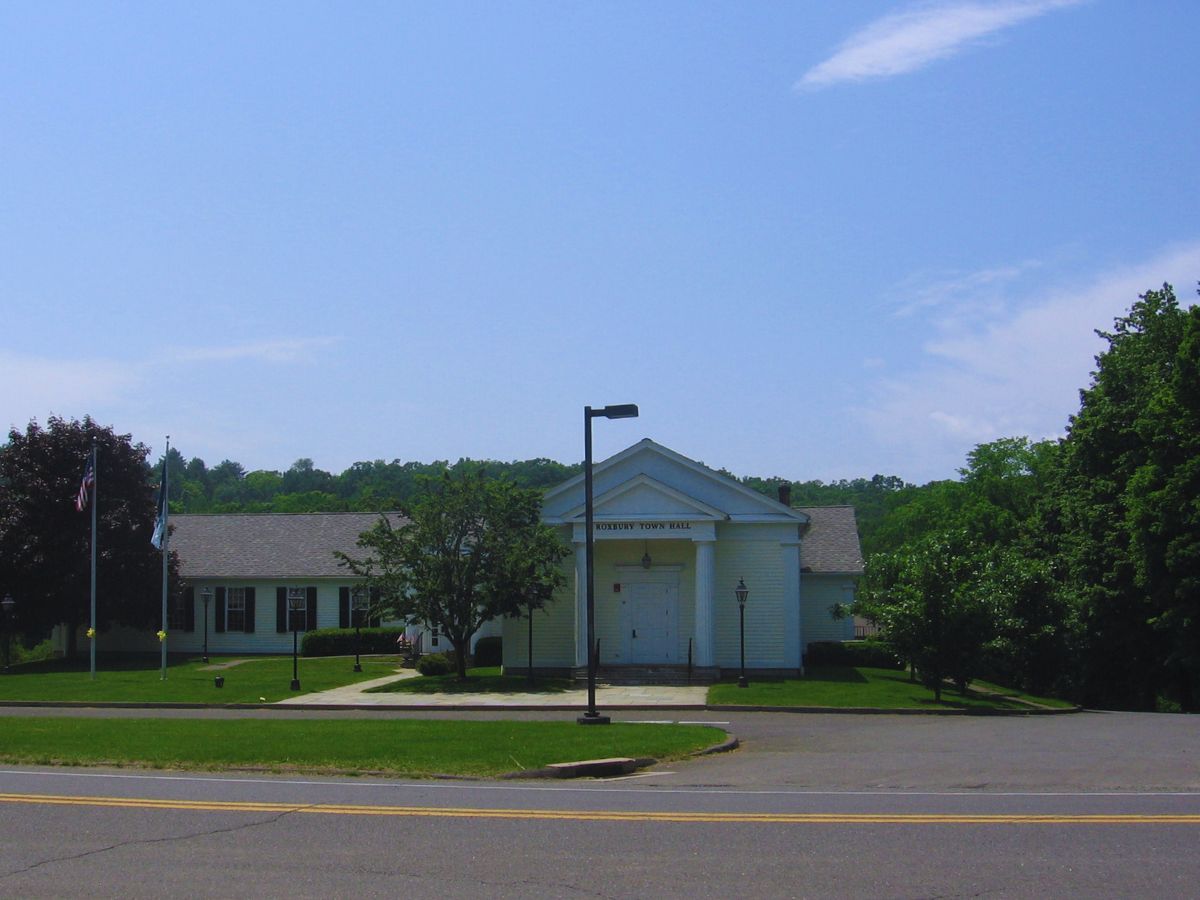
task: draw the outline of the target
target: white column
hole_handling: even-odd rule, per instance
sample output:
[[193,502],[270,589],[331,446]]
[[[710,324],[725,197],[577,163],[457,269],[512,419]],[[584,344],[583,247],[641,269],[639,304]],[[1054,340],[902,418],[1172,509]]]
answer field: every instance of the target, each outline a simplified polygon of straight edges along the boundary
[[803,641],[802,632],[800,543],[796,541],[781,544],[781,553],[783,569],[784,611],[784,659],[786,667],[802,671],[802,655]]
[[575,666],[585,668],[588,664],[587,641],[586,588],[586,543],[582,541],[574,542],[575,559]]
[[714,618],[715,611],[714,600],[715,578],[715,541],[694,541],[695,553],[694,643],[694,664],[698,667],[711,667],[715,665]]

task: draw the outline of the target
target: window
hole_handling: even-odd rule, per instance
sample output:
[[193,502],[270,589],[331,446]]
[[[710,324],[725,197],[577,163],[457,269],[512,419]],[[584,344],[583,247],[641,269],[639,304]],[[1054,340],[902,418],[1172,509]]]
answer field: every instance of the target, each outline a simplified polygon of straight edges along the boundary
[[438,630],[436,626],[433,626],[431,633],[431,646],[435,647],[439,646],[439,634]]
[[171,597],[168,608],[168,631],[184,631],[188,630],[186,601],[191,598],[185,595]]
[[351,590],[351,627],[369,627],[367,615],[369,604],[367,590],[360,586]]
[[246,631],[246,588],[232,587],[227,589],[226,602],[226,631]]
[[306,630],[307,614],[307,593],[305,587],[288,587],[287,592],[288,616],[288,630],[300,631]]

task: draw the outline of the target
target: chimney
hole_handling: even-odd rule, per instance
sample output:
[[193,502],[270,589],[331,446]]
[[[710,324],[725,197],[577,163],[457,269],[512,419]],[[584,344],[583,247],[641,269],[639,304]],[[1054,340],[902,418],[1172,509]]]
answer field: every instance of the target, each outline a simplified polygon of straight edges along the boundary
[[790,508],[791,506],[791,482],[783,482],[778,485],[778,498],[780,503]]

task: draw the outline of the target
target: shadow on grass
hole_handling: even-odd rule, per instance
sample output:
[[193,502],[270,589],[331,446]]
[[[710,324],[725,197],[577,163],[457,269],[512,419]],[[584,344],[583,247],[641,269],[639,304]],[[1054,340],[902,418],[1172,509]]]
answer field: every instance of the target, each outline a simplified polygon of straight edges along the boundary
[[459,680],[456,675],[428,676],[401,680],[369,689],[368,693],[453,694],[473,694],[477,693],[498,694],[557,694],[573,689],[575,685],[567,678],[536,678],[532,686],[525,676],[490,674],[473,674],[469,671],[466,680]]
[[864,684],[868,683],[868,679],[854,667],[829,666],[811,667],[806,669],[804,680],[837,683],[851,683]]

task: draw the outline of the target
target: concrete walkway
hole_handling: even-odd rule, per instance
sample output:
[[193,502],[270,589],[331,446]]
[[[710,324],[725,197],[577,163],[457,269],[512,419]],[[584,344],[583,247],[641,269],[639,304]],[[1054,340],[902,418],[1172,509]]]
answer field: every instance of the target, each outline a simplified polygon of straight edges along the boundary
[[[405,670],[394,675],[286,699],[274,705],[303,707],[420,708],[463,708],[502,707],[520,709],[556,708],[561,709],[587,709],[587,689],[556,692],[455,693],[443,694],[390,693],[365,693],[369,688],[417,676],[414,670]],[[707,689],[703,686],[680,687],[647,685],[631,686],[599,685],[596,692],[596,704],[607,709],[653,707],[704,707]]]

